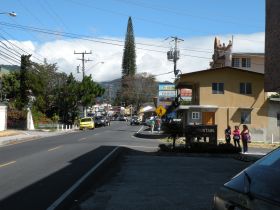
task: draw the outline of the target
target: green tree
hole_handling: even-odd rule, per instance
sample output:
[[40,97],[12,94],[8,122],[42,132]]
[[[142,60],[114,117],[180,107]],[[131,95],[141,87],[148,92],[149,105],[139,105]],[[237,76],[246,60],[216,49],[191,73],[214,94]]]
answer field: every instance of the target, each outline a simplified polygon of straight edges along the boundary
[[92,79],[91,75],[89,76],[85,76],[80,84],[80,92],[79,90],[80,95],[81,105],[86,108],[87,107],[93,105],[95,102],[96,97],[104,95],[105,89],[103,88],[98,84],[92,81]]
[[2,86],[3,92],[10,101],[14,101],[19,95],[20,91],[20,76],[19,72],[15,71],[17,72],[11,72],[13,73],[3,75],[2,82],[3,88]]
[[21,58],[20,76],[20,107],[18,107],[22,109],[25,105],[26,106],[28,102],[28,91],[27,80],[27,76],[28,68],[29,70],[31,66],[31,62],[30,59],[31,55],[22,55]]
[[135,42],[133,28],[132,21],[131,17],[129,17],[127,26],[127,30],[125,39],[125,43],[123,55],[122,66],[122,75],[123,79],[125,76],[132,76],[136,74],[136,61]]

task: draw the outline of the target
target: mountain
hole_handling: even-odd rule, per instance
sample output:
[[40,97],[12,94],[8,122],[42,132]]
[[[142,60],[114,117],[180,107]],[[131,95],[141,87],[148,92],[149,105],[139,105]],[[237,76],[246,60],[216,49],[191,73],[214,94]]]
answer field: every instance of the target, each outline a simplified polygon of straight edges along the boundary
[[103,99],[106,100],[110,100],[108,101],[113,102],[116,97],[117,91],[120,89],[121,85],[121,78],[118,79],[117,79],[110,81],[101,82],[99,83],[105,90],[105,94],[104,92]]

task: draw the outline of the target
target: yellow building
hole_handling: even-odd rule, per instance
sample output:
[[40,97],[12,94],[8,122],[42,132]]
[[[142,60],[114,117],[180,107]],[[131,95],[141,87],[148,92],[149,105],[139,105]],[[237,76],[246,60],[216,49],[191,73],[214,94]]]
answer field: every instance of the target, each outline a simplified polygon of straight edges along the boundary
[[252,138],[260,141],[266,138],[266,132],[268,124],[268,104],[267,95],[264,91],[264,74],[231,67],[222,67],[220,68],[209,69],[190,73],[183,74],[175,81],[176,89],[185,88],[192,89],[192,100],[190,105],[180,105],[178,109],[183,114],[184,124],[198,124],[211,125],[216,124],[218,127],[218,139],[224,139],[224,131],[229,124],[233,129],[235,125],[241,126],[243,124],[247,124],[252,134]]

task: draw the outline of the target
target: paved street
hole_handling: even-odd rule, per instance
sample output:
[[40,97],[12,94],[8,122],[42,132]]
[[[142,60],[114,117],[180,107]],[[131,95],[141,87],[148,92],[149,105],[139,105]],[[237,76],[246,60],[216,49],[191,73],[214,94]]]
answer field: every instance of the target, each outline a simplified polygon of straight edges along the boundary
[[227,181],[251,163],[236,160],[232,158],[220,157],[198,157],[176,156],[154,156],[136,153],[136,155],[132,154],[125,156],[120,162],[120,169],[112,178],[112,179],[97,189],[93,189],[90,197],[80,204],[79,208],[74,209],[85,210],[98,210],[102,209],[111,210],[121,210],[125,209],[138,210],[145,210],[149,209],[154,210],[210,210],[214,193]]
[[0,210],[7,209],[7,210],[16,209],[45,209],[53,202],[80,177],[111,151],[116,146],[120,145],[130,147],[136,150],[147,151],[154,151],[158,145],[158,140],[138,139],[132,136],[141,126],[127,126],[126,122],[112,122],[111,127],[98,128],[92,131],[81,131],[64,135],[49,137],[0,148]]

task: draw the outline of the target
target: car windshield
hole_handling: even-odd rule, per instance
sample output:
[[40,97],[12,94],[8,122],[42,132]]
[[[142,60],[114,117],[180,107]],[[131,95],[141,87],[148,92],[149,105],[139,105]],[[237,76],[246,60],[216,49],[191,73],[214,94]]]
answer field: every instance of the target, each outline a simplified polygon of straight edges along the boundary
[[90,122],[91,120],[91,118],[85,118],[81,119],[81,122]]
[[250,179],[250,188],[249,190],[252,195],[258,197],[268,200],[274,201],[276,202],[280,202],[280,189],[279,185],[280,181],[280,147],[274,151],[258,161],[252,165],[236,176],[229,182],[225,184],[225,186],[237,191],[244,193],[244,181],[248,176]]

